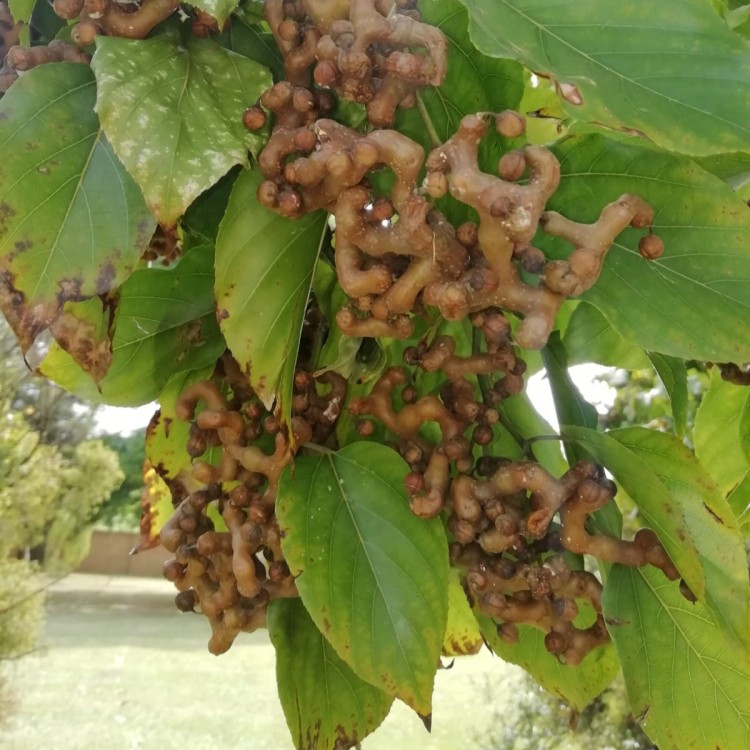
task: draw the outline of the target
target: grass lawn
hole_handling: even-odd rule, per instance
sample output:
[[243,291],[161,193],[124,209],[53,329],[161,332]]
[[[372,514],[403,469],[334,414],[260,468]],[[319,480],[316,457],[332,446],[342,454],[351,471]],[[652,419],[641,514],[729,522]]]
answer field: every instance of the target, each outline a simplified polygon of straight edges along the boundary
[[[227,654],[217,658],[207,652],[208,625],[201,617],[181,614],[174,608],[172,586],[163,580],[72,575],[54,585],[48,596],[48,616],[42,650],[11,665],[9,674],[17,706],[9,725],[0,728],[0,749],[9,750],[293,750],[276,692],[274,651],[265,632],[241,636]],[[488,704],[511,694],[518,670],[484,652],[474,657],[457,660],[453,669],[437,674],[432,735],[426,733],[419,719],[398,701],[377,733],[363,743],[364,750],[465,750],[476,748],[489,720]]]

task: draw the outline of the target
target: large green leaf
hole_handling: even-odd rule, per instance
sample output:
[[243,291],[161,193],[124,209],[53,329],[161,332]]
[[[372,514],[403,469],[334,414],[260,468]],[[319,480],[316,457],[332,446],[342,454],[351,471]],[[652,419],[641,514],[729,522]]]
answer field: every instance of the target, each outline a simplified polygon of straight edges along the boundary
[[595,648],[576,666],[561,664],[557,657],[548,652],[544,643],[545,634],[540,630],[528,625],[518,625],[518,643],[508,644],[499,637],[494,621],[483,615],[477,616],[485,640],[493,652],[507,662],[519,665],[531,675],[543,688],[566,701],[577,711],[581,711],[609,685],[618,673],[619,667],[615,650],[611,644]]
[[[719,361],[750,361],[750,212],[744,202],[734,194],[728,186],[693,163],[662,153],[590,135],[567,138],[553,149],[561,162],[562,176],[560,187],[548,204],[576,221],[595,221],[604,205],[624,193],[634,193],[650,203],[655,209],[654,231],[664,240],[665,252],[658,261],[645,261],[636,250],[643,231],[628,228],[621,233],[607,255],[601,277],[585,295],[624,337],[648,350],[683,358]],[[540,233],[536,240],[556,258],[569,254],[571,248]]]
[[337,750],[354,746],[377,728],[389,711],[394,698],[360,679],[338,655],[311,619],[300,599],[279,599],[269,604],[268,619],[269,636],[276,650],[276,672],[279,695],[289,729],[297,750]]
[[633,713],[644,718],[646,730],[662,750],[748,750],[750,746],[750,661],[747,651],[738,649],[735,642],[717,627],[702,603],[690,603],[681,594],[676,582],[667,582],[658,572],[648,568],[636,570],[616,565],[612,570],[604,590],[603,605],[606,619],[620,658]]
[[282,549],[294,574],[300,595],[315,623],[341,656],[363,680],[403,700],[422,715],[430,714],[432,688],[446,626],[448,577],[447,541],[440,519],[421,520],[411,512],[403,483],[409,466],[393,451],[381,444],[358,442],[335,453],[297,458],[294,470],[284,473],[278,493],[277,515],[282,532]]
[[[112,342],[112,364],[98,387],[100,401],[118,406],[136,406],[156,399],[174,374],[207,367],[216,361],[226,347],[215,318],[212,290],[213,274],[213,254],[210,245],[192,248],[174,267],[167,269],[156,267],[137,270],[121,287],[116,309]],[[92,385],[90,378],[74,364],[68,355],[58,347],[53,347],[42,364],[40,371],[67,389],[84,397],[90,393]],[[100,310],[100,315],[108,319],[109,310]]]
[[259,172],[245,172],[236,180],[217,239],[215,292],[220,325],[231,351],[248,376],[255,391],[269,410],[276,399],[278,413],[289,419],[293,378],[303,321],[321,241],[326,225],[326,213],[319,212],[294,220],[280,216],[260,205],[254,196],[262,177]]
[[262,135],[249,132],[243,125],[242,114],[271,83],[270,72],[260,64],[223,48],[210,40],[192,37],[183,45],[177,37],[164,34],[145,40],[132,40],[97,35],[97,50],[91,63],[97,79],[97,110],[104,129],[120,158],[142,189],[149,206],[162,224],[173,225],[199,194],[211,186],[235,164],[248,165],[247,150],[257,151],[263,143]]
[[462,0],[469,10],[471,38],[484,54],[518,59],[533,70],[553,77],[562,87],[565,110],[579,120],[599,123],[612,128],[636,130],[666,149],[696,155],[746,149],[750,133],[750,82],[742,73],[750,64],[750,50],[743,40],[734,34],[704,0],[664,0],[655,4],[646,0],[616,3],[587,0],[572,3],[559,0]]
[[61,345],[96,378],[102,377],[109,363],[109,342],[104,331],[70,309],[62,313],[66,303],[106,294],[127,278],[151,237],[155,225],[136,186],[124,170],[103,135],[94,111],[95,80],[86,65],[66,63],[37,67],[22,76],[0,101],[0,264],[0,303],[25,352],[40,332],[51,325]]
[[722,492],[730,493],[745,480],[750,470],[747,454],[747,447],[750,442],[750,433],[741,430],[743,413],[750,399],[750,389],[727,382],[722,379],[718,368],[714,368],[711,373],[710,385],[701,402],[696,414],[693,438],[696,454],[705,468],[717,482]]
[[572,314],[564,334],[563,340],[570,365],[590,362],[632,370],[649,367],[649,361],[639,346],[621,335],[595,306],[585,302],[580,302]]
[[636,427],[613,431],[609,434],[652,469],[670,493],[681,512],[697,549],[706,578],[706,599],[715,618],[727,626],[747,648],[750,644],[750,585],[745,548],[738,523],[729,505],[710,476],[706,472],[694,455],[680,440],[670,434]]
[[607,468],[639,508],[647,525],[657,533],[671,559],[698,599],[705,599],[705,581],[698,552],[678,502],[653,469],[633,450],[616,440],[613,436],[582,427],[564,426],[561,432],[566,439],[578,441],[596,460]]

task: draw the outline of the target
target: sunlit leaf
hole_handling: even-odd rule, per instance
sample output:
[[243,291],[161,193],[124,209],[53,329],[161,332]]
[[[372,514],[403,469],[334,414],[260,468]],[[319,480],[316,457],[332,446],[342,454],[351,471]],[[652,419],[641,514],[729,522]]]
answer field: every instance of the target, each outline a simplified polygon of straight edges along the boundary
[[577,120],[595,122],[617,129],[638,131],[662,147],[684,153],[698,155],[745,149],[750,135],[750,82],[741,74],[750,64],[750,49],[703,0],[663,0],[657,4],[645,1],[610,3],[599,0],[580,0],[574,4],[544,0],[462,0],[469,10],[471,39],[484,54],[517,59],[538,73],[548,74],[559,83],[565,110]]
[[192,37],[183,45],[178,38],[168,33],[145,40],[132,40],[108,36],[97,36],[97,50],[91,63],[97,82],[97,111],[103,127],[117,154],[143,191],[149,206],[162,224],[173,225],[198,195],[211,186],[235,164],[248,165],[247,149],[257,153],[263,142],[263,135],[249,132],[243,125],[242,114],[271,83],[270,73],[262,65],[219,46],[211,40]]
[[440,519],[421,520],[411,512],[402,480],[409,469],[397,453],[380,444],[360,442],[349,445],[338,452],[298,458],[293,472],[283,474],[277,504],[277,516],[282,532],[282,550],[295,576],[298,590],[314,622],[348,665],[365,681],[404,701],[422,715],[430,714],[432,689],[446,625],[448,576],[447,543]]
[[743,412],[750,398],[750,389],[727,382],[722,379],[717,367],[711,371],[710,385],[701,402],[696,414],[693,438],[696,454],[705,468],[714,478],[723,492],[730,493],[747,477],[750,470],[747,455],[747,447],[750,443],[750,433],[740,431]]
[[339,656],[318,629],[300,599],[279,599],[270,603],[268,614],[269,635],[276,650],[276,671],[279,696],[295,747],[299,750],[334,750],[355,745],[376,729],[389,712],[394,698],[359,678]]
[[448,594],[448,613],[446,630],[443,638],[442,655],[447,656],[456,656],[476,654],[481,648],[483,644],[483,639],[478,622],[472,610],[464,590],[460,582],[460,575],[457,569],[451,567]]
[[85,65],[71,63],[40,66],[23,75],[0,101],[0,251],[0,303],[25,352],[40,332],[51,326],[59,342],[97,380],[107,371],[110,355],[108,334],[87,317],[78,316],[72,307],[62,311],[66,304],[105,294],[126,280],[151,237],[155,225],[136,186],[126,173],[103,134],[93,110],[96,89],[93,75]]
[[636,716],[643,717],[645,728],[661,750],[704,750],[708,748],[747,750],[750,746],[750,659],[746,650],[741,650],[715,623],[704,605],[687,601],[681,594],[677,582],[669,582],[653,568],[631,569],[615,564],[605,587],[603,605],[608,627],[617,649],[623,669],[631,708]]

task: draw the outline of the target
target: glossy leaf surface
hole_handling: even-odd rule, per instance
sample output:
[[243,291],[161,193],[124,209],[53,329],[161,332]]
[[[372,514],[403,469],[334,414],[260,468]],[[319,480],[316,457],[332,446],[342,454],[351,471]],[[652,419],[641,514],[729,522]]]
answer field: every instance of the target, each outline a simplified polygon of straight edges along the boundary
[[277,511],[285,557],[296,577],[297,588],[314,622],[340,655],[362,679],[397,697],[423,715],[430,714],[432,687],[447,621],[448,562],[446,537],[440,519],[425,521],[412,514],[402,481],[408,466],[396,453],[380,444],[360,442],[349,445],[338,452],[297,458],[293,474],[285,473],[280,484]]

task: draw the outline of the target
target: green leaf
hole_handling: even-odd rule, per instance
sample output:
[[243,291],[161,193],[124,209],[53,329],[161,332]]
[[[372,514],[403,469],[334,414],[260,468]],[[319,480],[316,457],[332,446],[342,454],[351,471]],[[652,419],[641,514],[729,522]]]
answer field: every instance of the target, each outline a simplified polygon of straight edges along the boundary
[[519,640],[514,644],[508,644],[499,637],[495,623],[491,618],[481,614],[477,616],[485,640],[493,652],[507,662],[519,665],[531,675],[544,689],[568,702],[577,711],[581,711],[606,689],[618,673],[619,667],[615,650],[611,644],[596,648],[589,652],[580,664],[576,666],[561,664],[557,657],[549,653],[544,644],[544,633],[539,629],[526,625],[518,625]]
[[212,41],[191,36],[184,46],[172,35],[160,35],[147,40],[131,40],[99,35],[92,65],[97,81],[97,109],[101,122],[119,157],[141,187],[149,206],[162,224],[173,225],[198,195],[211,186],[235,164],[248,165],[247,150],[257,152],[265,138],[244,128],[242,113],[271,83],[270,73],[258,63],[224,49]]
[[[657,4],[642,0],[626,3],[606,3],[599,0],[581,0],[575,4],[545,0],[462,0],[469,10],[471,38],[484,54],[520,60],[534,71],[550,75],[562,86],[574,87],[563,98],[564,109],[578,120],[598,123],[616,129],[636,130],[666,149],[697,155],[745,149],[750,135],[750,81],[738,73],[750,66],[750,52],[745,42],[734,34],[704,0],[663,0]],[[725,96],[728,84],[733,96]]]
[[72,356],[97,379],[103,375],[110,361],[107,337],[89,319],[77,317],[72,308],[63,313],[65,304],[105,294],[126,280],[152,236],[155,225],[136,186],[124,170],[103,135],[93,110],[96,83],[88,67],[71,62],[37,67],[23,75],[0,101],[0,240],[0,303],[25,352],[40,332],[49,327]]
[[[568,137],[553,150],[561,162],[562,176],[560,187],[548,204],[576,221],[595,221],[604,205],[625,193],[635,193],[651,204],[655,211],[654,231],[664,240],[665,252],[658,261],[643,260],[636,247],[644,231],[627,228],[620,234],[607,255],[601,277],[584,298],[599,309],[621,335],[648,350],[683,358],[719,361],[750,361],[750,212],[744,202],[722,182],[690,162],[662,153],[612,141],[601,136]],[[535,240],[554,257],[568,256],[571,248],[540,233]]]
[[563,338],[570,365],[590,362],[632,370],[648,368],[648,360],[639,346],[621,335],[595,306],[581,301],[572,314]]
[[688,400],[687,368],[683,360],[653,352],[646,352],[654,367],[670,399],[671,407],[674,420],[674,426],[675,434],[680,438],[684,437],[687,422]]
[[748,750],[750,746],[750,658],[717,626],[702,603],[690,603],[681,595],[677,582],[668,582],[657,571],[647,568],[637,570],[615,565],[605,586],[603,604],[606,619],[620,658],[633,714],[644,718],[646,730],[662,750],[703,750],[717,748],[724,750]]
[[432,688],[446,626],[448,575],[447,541],[440,519],[421,520],[411,512],[403,481],[409,466],[393,451],[381,444],[358,442],[335,453],[297,458],[293,474],[287,470],[280,483],[276,511],[282,534],[282,550],[295,576],[298,590],[314,622],[340,655],[362,679],[407,703],[422,715],[430,714]]
[[375,730],[387,715],[393,702],[392,697],[360,679],[337,654],[312,621],[300,599],[279,599],[271,602],[268,609],[268,632],[277,654],[276,671],[279,696],[296,750],[335,750],[354,746]]
[[448,591],[448,608],[447,625],[443,638],[442,655],[450,656],[472,655],[478,653],[483,644],[483,637],[478,623],[460,581],[460,571],[451,567]]
[[[567,355],[558,331],[554,331],[542,351],[542,355],[550,386],[559,424],[574,425],[596,429],[598,421],[597,412],[593,405],[586,401],[570,377],[568,370]],[[568,462],[572,465],[581,460],[589,458],[587,451],[575,443],[563,443]]]
[[326,227],[326,213],[316,212],[296,221],[279,215],[258,204],[255,195],[263,176],[258,172],[244,172],[236,181],[217,237],[215,294],[220,325],[231,351],[245,372],[259,397],[270,410],[276,400],[276,412],[290,420],[292,386],[303,321],[321,241]]
[[181,228],[196,239],[198,244],[208,243],[215,245],[221,221],[226,211],[230,194],[237,177],[243,171],[241,167],[235,167],[217,183],[199,196],[190,206],[180,221]]
[[[534,408],[525,392],[511,396],[502,400],[497,407],[502,417],[502,422],[511,428],[514,435],[526,440],[543,435],[554,436],[556,432],[539,414]],[[556,476],[560,476],[568,470],[568,465],[563,456],[560,442],[555,440],[541,440],[534,443],[532,448],[534,456],[548,471]]]
[[667,433],[635,427],[609,432],[610,436],[626,447],[655,472],[662,484],[666,487],[683,516],[699,555],[706,579],[706,600],[715,618],[727,626],[747,648],[750,644],[750,585],[745,548],[739,526],[730,506],[692,452],[677,438]]
[[31,18],[34,7],[36,3],[35,0],[8,0],[9,8],[14,21],[17,23],[22,22],[28,22]]
[[695,595],[702,601],[705,597],[705,580],[698,553],[685,520],[675,499],[653,469],[633,450],[616,440],[614,436],[575,426],[564,426],[561,432],[566,439],[577,440],[595,459],[609,470],[628,495],[640,509],[646,524],[656,532],[672,561]]
[[750,432],[740,432],[743,412],[746,408],[750,394],[750,388],[735,385],[722,379],[718,368],[714,368],[711,373],[710,385],[701,402],[696,414],[693,438],[696,455],[706,469],[716,481],[723,492],[727,494],[745,480],[750,470],[747,455],[747,445],[750,440]]
[[192,0],[191,5],[198,8],[218,20],[219,28],[223,28],[226,21],[239,4],[240,0]]
[[[99,400],[113,405],[134,406],[147,403],[157,398],[174,374],[206,367],[214,363],[226,347],[215,318],[212,290],[213,274],[213,254],[209,245],[192,248],[175,266],[168,269],[157,267],[137,270],[121,287],[116,309],[112,345],[112,363],[106,375],[99,383]],[[84,372],[73,366],[67,354],[54,345],[41,366],[41,372],[72,392],[86,396],[93,384]],[[100,315],[108,320],[109,310],[100,309]]]
[[249,23],[237,14],[230,24],[226,27],[221,35],[215,37],[215,41],[222,46],[259,63],[270,70],[275,81],[283,80],[285,76],[283,60],[272,34],[266,31],[262,31],[258,26]]

